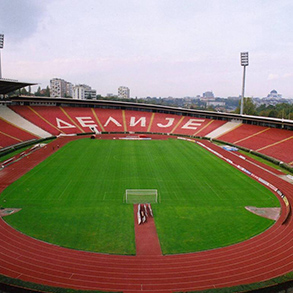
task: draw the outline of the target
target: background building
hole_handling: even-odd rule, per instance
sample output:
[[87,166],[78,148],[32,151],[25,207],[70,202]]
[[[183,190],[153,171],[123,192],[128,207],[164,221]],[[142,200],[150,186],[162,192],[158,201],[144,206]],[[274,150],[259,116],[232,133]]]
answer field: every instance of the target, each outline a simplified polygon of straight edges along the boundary
[[74,87],[72,83],[68,82],[66,82],[66,96],[69,97],[73,97],[74,95],[74,89],[73,89]]
[[219,106],[220,107],[225,107],[225,102],[223,101],[207,101],[206,104],[207,106],[211,106],[215,107]]
[[118,89],[118,98],[125,99],[131,98],[130,97],[130,90],[129,88],[124,86],[120,86]]
[[268,94],[267,98],[272,99],[281,99],[282,97],[282,95],[281,94],[277,94],[279,93],[275,90],[273,90]]
[[59,78],[54,78],[50,80],[50,97],[73,97],[73,84],[71,84],[71,83]]
[[211,91],[207,91],[203,93],[203,98],[208,99],[214,99],[214,93]]
[[96,97],[96,90],[91,89],[91,87],[87,85],[83,84],[79,84],[79,85],[74,86],[74,94],[73,98],[76,99],[82,100],[87,99],[95,99]]

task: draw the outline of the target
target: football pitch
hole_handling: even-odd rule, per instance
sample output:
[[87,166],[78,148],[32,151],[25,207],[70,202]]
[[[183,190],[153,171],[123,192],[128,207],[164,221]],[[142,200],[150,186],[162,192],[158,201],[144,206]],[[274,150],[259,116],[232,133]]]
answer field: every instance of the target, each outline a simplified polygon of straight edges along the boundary
[[126,189],[157,189],[159,194],[159,203],[152,205],[158,235],[163,253],[168,254],[194,252],[226,246],[248,239],[262,232],[271,226],[274,221],[257,216],[247,211],[244,206],[269,207],[280,207],[279,201],[269,190],[196,144],[179,140],[157,140],[137,141],[115,140],[93,140],[86,138],[69,143],[11,185],[0,196],[1,203],[4,207],[21,208],[19,212],[4,218],[10,225],[28,235],[44,241],[71,248],[104,253],[123,254],[135,254],[134,214],[132,205],[123,203],[123,199]]

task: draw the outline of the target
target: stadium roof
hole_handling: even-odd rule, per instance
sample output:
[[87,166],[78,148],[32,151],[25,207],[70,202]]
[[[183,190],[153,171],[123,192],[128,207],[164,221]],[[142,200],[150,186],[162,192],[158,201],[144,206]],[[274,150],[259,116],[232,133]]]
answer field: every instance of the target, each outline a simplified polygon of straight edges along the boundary
[[15,80],[0,79],[0,94],[7,94],[14,91],[22,88],[28,86],[36,85],[36,83],[30,83],[14,81]]

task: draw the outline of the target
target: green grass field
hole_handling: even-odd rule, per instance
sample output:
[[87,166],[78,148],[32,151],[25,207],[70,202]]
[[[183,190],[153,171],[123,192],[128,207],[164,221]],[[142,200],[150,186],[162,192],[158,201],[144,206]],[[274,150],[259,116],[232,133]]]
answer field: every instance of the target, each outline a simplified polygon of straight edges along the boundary
[[19,212],[4,218],[8,223],[24,233],[45,241],[72,248],[106,253],[135,254],[135,242],[133,206],[122,203],[125,189],[158,189],[161,203],[152,205],[157,229],[163,253],[168,254],[198,251],[225,246],[253,237],[271,226],[274,222],[255,215],[245,210],[245,206],[270,207],[279,207],[279,201],[269,190],[197,145],[189,142],[176,140],[127,141],[121,140],[91,140],[87,138],[69,143],[10,186],[0,196],[1,203],[6,207],[23,209]]

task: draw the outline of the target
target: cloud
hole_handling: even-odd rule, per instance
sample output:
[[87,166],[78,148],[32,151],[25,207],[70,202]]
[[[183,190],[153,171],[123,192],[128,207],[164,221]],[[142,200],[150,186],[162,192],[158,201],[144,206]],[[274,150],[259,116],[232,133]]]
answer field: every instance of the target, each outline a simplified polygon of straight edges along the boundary
[[268,80],[274,80],[279,79],[279,75],[277,74],[270,73],[268,77]]
[[293,77],[293,73],[285,73],[284,75],[283,73],[283,78],[292,78]]
[[75,83],[87,83],[102,93],[115,92],[120,84],[131,87],[133,95],[171,95],[176,96],[195,95],[211,89],[219,96],[238,95],[241,90],[242,70],[240,63],[240,52],[248,51],[250,62],[247,72],[247,95],[259,96],[267,94],[268,89],[277,88],[285,94],[286,89],[291,94],[290,72],[293,65],[291,55],[293,46],[291,29],[293,25],[293,18],[289,15],[293,8],[292,0],[238,0],[205,0],[83,0],[0,0],[0,33],[5,33],[5,50],[3,50],[3,70],[6,77],[30,80],[46,84],[54,77],[60,77]]
[[16,42],[21,42],[28,38],[36,32],[38,28],[38,25],[43,16],[44,10],[45,5],[43,1],[33,0],[0,0],[0,27],[2,31],[5,35],[9,36],[9,40]]

